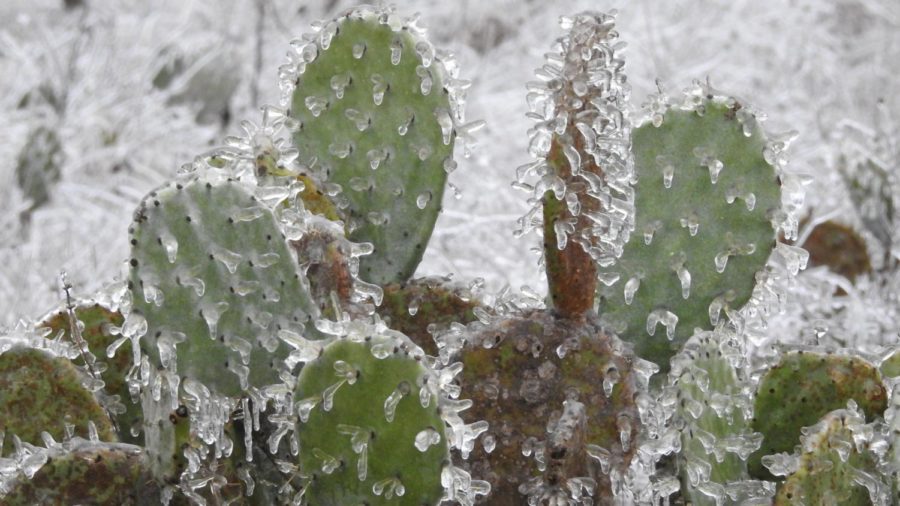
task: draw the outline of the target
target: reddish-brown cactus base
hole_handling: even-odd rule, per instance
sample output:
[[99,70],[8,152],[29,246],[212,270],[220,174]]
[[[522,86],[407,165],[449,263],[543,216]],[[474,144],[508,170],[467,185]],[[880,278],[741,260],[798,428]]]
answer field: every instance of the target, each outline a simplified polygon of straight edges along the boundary
[[136,505],[141,504],[160,504],[161,492],[159,483],[154,479],[144,456],[137,447],[119,444],[103,444],[85,443],[84,448],[77,448],[70,453],[51,459],[30,479],[23,477],[17,481],[10,494],[3,498],[3,504],[13,506],[43,504]]
[[[140,404],[132,402],[125,377],[134,364],[130,341],[124,342],[116,352],[114,357],[108,359],[106,349],[120,336],[111,332],[111,327],[121,327],[124,321],[123,315],[116,311],[111,311],[98,304],[80,306],[75,309],[76,318],[84,325],[80,335],[98,361],[105,364],[106,368],[100,375],[105,384],[105,391],[111,395],[118,395],[127,412],[116,416],[116,420],[120,440],[132,444],[143,444],[143,435],[132,436],[131,429],[142,424],[142,416]],[[38,325],[42,328],[48,328],[52,331],[46,338],[51,339],[59,338],[76,346],[72,333],[67,311],[59,311]],[[73,362],[77,365],[83,365],[83,360],[78,359]]]
[[[565,488],[567,478],[590,477],[597,481],[594,504],[607,504],[613,500],[609,475],[602,472],[600,464],[586,453],[586,444],[597,445],[610,453],[611,472],[624,473],[635,451],[635,441],[640,428],[639,414],[633,401],[636,391],[630,356],[619,351],[612,338],[603,332],[592,315],[586,315],[583,321],[562,320],[540,310],[489,326],[477,332],[463,356],[464,367],[461,380],[464,396],[474,402],[474,406],[462,414],[466,421],[486,420],[491,426],[464,463],[475,478],[487,480],[492,484],[492,493],[482,502],[493,505],[525,505],[526,497],[520,493],[520,486],[537,477],[549,486]],[[565,441],[548,442],[548,425],[553,426],[562,413],[565,400],[576,400],[584,405],[586,415],[573,435]],[[546,470],[542,472],[533,456],[523,456],[523,446],[533,437],[545,451]],[[497,444],[490,453],[482,445],[487,435],[493,437]],[[604,390],[604,378],[618,378],[608,396]],[[560,345],[568,349],[561,359],[557,352]],[[621,433],[627,426],[625,444],[623,448]]]
[[93,422],[97,428],[99,439],[106,441],[114,441],[116,437],[109,418],[92,393],[83,386],[81,375],[67,359],[55,357],[41,350],[26,348],[14,348],[0,354],[0,433],[5,432],[8,443],[14,434],[24,442],[40,446],[44,444],[40,433],[45,430],[57,441],[61,441],[66,437],[66,424],[74,425],[74,434],[83,437],[88,437],[88,422]]
[[333,293],[342,311],[350,310],[350,299],[353,292],[353,278],[350,271],[349,260],[349,253],[344,246],[348,243],[343,238],[323,229],[310,229],[301,239],[289,242],[297,253],[299,263],[305,270],[312,297],[326,317],[335,318],[335,309],[332,297]]
[[858,276],[870,273],[872,269],[865,241],[850,227],[831,221],[827,221],[815,227],[802,246],[809,252],[808,267],[825,265],[832,271],[845,277],[851,281],[855,281]]
[[410,281],[404,284],[391,284],[384,287],[384,301],[377,311],[390,327],[407,335],[429,355],[438,356],[438,350],[429,328],[433,331],[445,330],[453,322],[468,324],[476,319],[473,311],[480,303],[465,296],[459,291],[439,280],[425,278]]

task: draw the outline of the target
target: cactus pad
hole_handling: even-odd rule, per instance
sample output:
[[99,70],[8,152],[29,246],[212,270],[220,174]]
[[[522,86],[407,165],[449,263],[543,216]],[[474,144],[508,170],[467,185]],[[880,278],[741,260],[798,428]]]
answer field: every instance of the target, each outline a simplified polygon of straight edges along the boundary
[[632,140],[637,181],[635,189],[636,226],[618,262],[600,275],[606,282],[599,289],[599,313],[625,339],[634,343],[637,355],[660,364],[662,372],[668,371],[668,360],[697,328],[712,329],[726,307],[738,309],[749,300],[756,282],[756,273],[763,268],[776,241],[773,223],[781,207],[780,181],[766,156],[773,151],[753,117],[737,101],[705,94],[694,95],[697,102],[689,109],[669,106],[665,113],[635,129]]
[[118,443],[100,443],[80,440],[73,447],[64,452],[59,449],[50,452],[47,462],[31,478],[21,477],[15,481],[9,493],[1,499],[4,505],[12,506],[46,504],[145,505],[162,503],[162,485],[152,476],[144,454],[139,447]]
[[802,428],[813,425],[826,413],[846,406],[849,400],[854,400],[867,419],[882,415],[887,406],[887,394],[878,371],[875,367],[860,358],[808,352],[792,352],[784,355],[779,363],[770,369],[760,382],[754,407],[753,429],[763,434],[764,438],[761,448],[750,457],[749,468],[751,475],[761,479],[772,479],[772,475],[763,466],[761,460],[763,456],[781,452],[791,452],[798,441]]
[[58,442],[66,437],[66,425],[73,425],[75,434],[86,438],[89,434],[89,422],[94,422],[100,439],[108,441],[115,440],[115,433],[108,416],[92,393],[83,385],[82,376],[67,359],[53,356],[46,351],[21,347],[14,347],[0,354],[0,414],[0,434],[5,432],[7,439],[16,434],[23,442],[38,445],[42,443],[41,432],[46,431]]
[[[105,393],[119,396],[119,401],[124,407],[124,412],[116,413],[115,418],[120,441],[132,444],[141,444],[143,437],[136,434],[142,423],[141,405],[133,401],[125,378],[134,364],[130,341],[125,340],[110,359],[107,355],[107,350],[120,336],[112,332],[114,328],[121,327],[125,319],[119,312],[110,310],[97,303],[77,306],[74,310],[80,329],[80,334],[97,360],[105,365],[105,370],[101,373]],[[50,329],[50,334],[46,337],[54,339],[60,338],[77,346],[72,335],[67,311],[63,310],[53,314],[40,323],[39,327]],[[83,359],[74,360],[74,364],[83,365]]]
[[379,284],[405,280],[413,273],[421,258],[439,213],[456,133],[454,127],[456,107],[445,87],[449,75],[439,57],[418,27],[393,25],[393,15],[360,8],[324,25],[315,38],[299,51],[291,111],[298,124],[295,140],[303,161],[317,168],[327,181],[339,184],[343,191],[336,199],[343,210],[349,238],[356,242],[371,242],[376,252],[361,261],[360,277],[366,281]]
[[438,356],[438,351],[433,338],[434,333],[444,330],[452,323],[466,324],[475,320],[474,310],[480,303],[470,295],[438,278],[422,278],[401,284],[392,284],[385,286],[383,303],[377,310],[390,327],[403,333],[408,336],[429,355]]
[[816,505],[832,504],[865,506],[873,504],[870,493],[857,476],[861,474],[868,475],[868,480],[872,480],[877,474],[875,455],[867,451],[865,446],[859,444],[859,440],[865,437],[866,429],[862,415],[855,411],[841,409],[828,413],[821,421],[809,428],[809,432],[803,437],[799,468],[785,480],[779,489],[774,502],[775,506],[785,506],[797,504]]
[[750,383],[745,373],[747,366],[746,352],[737,337],[721,331],[698,333],[687,342],[684,350],[672,360],[673,368],[670,372],[678,395],[677,411],[679,423],[685,425],[681,430],[682,448],[680,454],[682,488],[695,506],[715,505],[740,489],[736,483],[749,479],[746,461],[751,452],[758,448],[762,439],[761,434],[753,434],[750,425],[751,394]]
[[180,376],[195,379],[222,395],[235,396],[250,385],[259,387],[279,381],[279,363],[289,352],[288,346],[277,337],[279,330],[313,333],[312,322],[319,313],[310,298],[305,279],[300,276],[286,241],[269,208],[256,199],[244,185],[235,181],[207,181],[196,179],[186,183],[171,183],[151,193],[138,208],[131,231],[132,253],[129,284],[133,299],[133,311],[143,316],[148,324],[143,343],[154,364],[171,367],[177,354],[177,371]]
[[447,434],[436,394],[436,380],[408,351],[415,346],[407,341],[375,337],[371,341],[359,342],[342,339],[329,344],[318,358],[302,368],[295,393],[300,413],[299,434],[301,471],[311,479],[305,495],[308,504],[331,506],[364,504],[369,505],[437,505],[443,494],[441,471],[449,462]]
[[615,351],[622,344],[602,331],[595,318],[582,321],[558,320],[544,311],[533,311],[484,326],[477,322],[471,325],[467,339],[472,344],[464,351],[461,387],[474,404],[465,414],[465,419],[486,420],[490,423],[466,460],[471,472],[493,484],[488,503],[494,505],[542,504],[551,497],[565,497],[582,492],[579,479],[595,479],[597,484],[581,497],[593,499],[593,504],[613,503],[612,482],[623,476],[636,450],[636,440],[642,426],[635,402],[639,383],[632,367],[633,358]]

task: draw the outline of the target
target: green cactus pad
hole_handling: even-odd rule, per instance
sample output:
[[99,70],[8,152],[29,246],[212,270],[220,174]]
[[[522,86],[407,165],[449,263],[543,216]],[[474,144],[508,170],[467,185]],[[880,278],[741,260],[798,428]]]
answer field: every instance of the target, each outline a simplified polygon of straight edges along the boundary
[[115,441],[115,432],[108,416],[92,393],[83,386],[82,376],[67,359],[53,356],[45,351],[23,347],[14,347],[0,354],[0,414],[0,433],[5,433],[8,440],[15,434],[21,441],[42,446],[41,432],[46,431],[58,442],[66,437],[66,425],[74,425],[74,435],[85,437],[89,436],[88,421],[95,424],[99,438],[106,441]]
[[302,50],[302,58],[307,62],[299,69],[292,100],[291,114],[300,125],[294,139],[303,161],[318,168],[326,179],[343,187],[338,198],[351,241],[373,243],[375,253],[361,260],[360,275],[363,280],[378,284],[405,281],[415,270],[421,259],[439,212],[456,134],[454,127],[455,107],[445,89],[446,70],[418,29],[388,25],[386,17],[360,9],[327,24],[315,39]]
[[132,252],[129,286],[133,300],[133,311],[143,316],[148,323],[143,345],[155,365],[165,365],[160,347],[173,354],[173,343],[177,343],[177,370],[179,375],[197,380],[222,395],[237,396],[250,385],[258,387],[279,381],[279,366],[290,350],[276,335],[281,329],[311,335],[315,332],[312,323],[319,313],[310,298],[305,280],[300,276],[286,241],[270,210],[258,201],[242,183],[233,181],[213,182],[198,179],[187,183],[171,183],[153,192],[138,207],[131,232]]
[[429,355],[438,356],[438,350],[433,337],[434,333],[444,330],[452,323],[468,324],[476,319],[474,309],[480,306],[479,302],[463,291],[438,278],[423,278],[400,284],[392,284],[385,286],[383,303],[377,310],[390,327],[403,333],[408,336]]
[[869,491],[855,480],[857,473],[861,472],[878,477],[875,455],[861,449],[853,432],[862,431],[863,420],[860,414],[846,410],[838,410],[827,414],[817,425],[809,428],[810,432],[805,436],[798,470],[791,474],[779,488],[774,502],[775,506],[785,506],[798,504],[813,505],[833,504],[867,506],[873,504]]
[[[122,326],[124,319],[120,312],[110,310],[97,303],[77,306],[74,310],[78,324],[81,328],[80,334],[97,360],[105,365],[105,369],[100,375],[105,384],[104,389],[109,395],[118,395],[120,404],[124,405],[125,412],[114,415],[120,442],[142,445],[143,437],[139,434],[135,434],[131,431],[139,429],[142,423],[142,415],[139,403],[133,402],[125,379],[133,365],[133,356],[129,339],[123,342],[112,358],[107,357],[107,348],[122,336],[112,333],[112,328]],[[67,311],[63,310],[54,313],[38,325],[51,330],[47,338],[54,339],[58,338],[77,346],[71,333],[71,328]],[[78,365],[83,365],[83,360],[79,359],[73,362]]]
[[[724,499],[726,491],[735,489],[732,483],[749,479],[746,461],[750,453],[757,448],[761,440],[760,434],[752,434],[750,419],[746,414],[751,401],[749,382],[743,373],[747,365],[743,348],[736,339],[731,339],[723,331],[698,333],[687,342],[683,351],[673,359],[670,374],[674,381],[679,400],[676,407],[679,420],[686,426],[681,430],[682,448],[680,456],[682,486],[692,503],[697,506],[716,505],[718,496]],[[707,465],[709,470],[705,476]]]
[[887,407],[887,394],[882,382],[881,375],[875,367],[862,359],[854,357],[806,352],[791,352],[783,356],[778,364],[770,369],[760,382],[754,407],[753,430],[763,433],[764,439],[761,448],[752,454],[748,463],[751,475],[760,479],[773,479],[772,475],[762,464],[761,457],[781,452],[792,452],[799,439],[801,428],[813,425],[828,412],[844,407],[851,398],[869,420],[881,415]]
[[634,343],[637,355],[657,363],[665,373],[669,360],[696,329],[711,329],[725,306],[738,309],[749,300],[756,282],[756,275],[764,266],[775,243],[774,216],[780,208],[780,182],[773,167],[766,161],[764,152],[769,150],[764,132],[746,114],[738,102],[704,96],[694,110],[670,107],[656,123],[649,122],[633,130],[636,183],[635,188],[636,226],[617,263],[602,274],[604,279],[618,278],[610,287],[601,283],[599,291],[599,313],[624,339]]
[[302,368],[294,397],[300,405],[300,422],[298,426],[301,471],[311,478],[305,497],[308,504],[326,506],[361,505],[437,505],[442,497],[441,471],[449,461],[447,434],[435,394],[424,408],[420,400],[420,388],[436,389],[436,379],[405,350],[414,346],[407,341],[383,342],[376,339],[371,342],[335,341],[325,348],[320,357]]
[[888,355],[881,363],[879,367],[881,374],[887,378],[895,378],[900,376],[900,347],[899,347]]
[[84,441],[70,450],[58,455],[53,451],[47,462],[30,479],[23,476],[16,479],[9,494],[2,498],[2,504],[10,506],[28,506],[42,504],[142,505],[160,504],[162,500],[162,486],[151,474],[144,455],[139,447],[120,443],[99,443]]

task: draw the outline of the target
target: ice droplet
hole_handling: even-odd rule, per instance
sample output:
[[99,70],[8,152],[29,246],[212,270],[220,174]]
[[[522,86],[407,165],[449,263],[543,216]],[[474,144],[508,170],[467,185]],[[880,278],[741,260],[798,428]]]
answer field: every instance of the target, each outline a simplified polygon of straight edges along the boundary
[[415,48],[416,53],[421,60],[423,66],[428,67],[431,65],[435,57],[435,50],[431,43],[426,40],[421,40],[416,43]]
[[388,85],[383,76],[379,74],[372,74],[371,79],[373,86],[373,100],[376,105],[381,105],[383,101],[384,96],[388,88]]
[[370,168],[375,171],[379,166],[381,162],[387,158],[387,152],[382,149],[372,149],[367,152],[367,159],[368,157]]
[[434,114],[441,129],[442,135],[442,141],[444,145],[449,145],[452,138],[453,128],[453,121],[449,111],[444,107],[436,109]]
[[358,43],[353,45],[352,50],[352,54],[353,58],[357,59],[361,59],[365,53],[366,49],[366,45],[362,43]]
[[320,468],[324,474],[330,474],[334,472],[340,465],[340,461],[334,457],[327,454],[319,448],[313,448],[313,456],[322,461]]
[[439,433],[433,428],[428,428],[419,432],[415,437],[414,444],[417,450],[424,453],[429,447],[440,443],[441,437]]
[[305,98],[304,104],[307,108],[314,117],[320,116],[328,106],[328,102],[325,98],[314,96],[309,96]]
[[330,81],[330,86],[335,95],[339,99],[343,98],[345,89],[350,83],[352,77],[347,73],[342,74],[338,74],[332,77]]
[[329,144],[328,149],[330,154],[340,159],[346,158],[351,154],[352,150],[352,146],[350,142],[345,141],[343,142],[334,142]]
[[347,119],[354,123],[358,131],[362,132],[368,129],[371,124],[371,119],[368,115],[357,110],[358,109],[349,108],[345,110],[345,115]]
[[399,65],[402,55],[402,41],[395,38],[392,42],[390,46],[391,60],[392,65]]
[[628,305],[632,304],[635,294],[639,288],[641,282],[639,277],[635,276],[630,278],[626,283],[623,290],[625,303]]
[[393,422],[397,407],[405,392],[399,386],[388,396],[384,403],[384,409],[385,417],[388,422]]
[[433,84],[433,78],[430,69],[420,65],[416,69],[416,75],[421,78],[420,85],[420,90],[423,96],[428,96],[432,90]]
[[310,413],[315,407],[322,399],[318,396],[307,398],[302,400],[297,403],[297,412],[301,422],[305,423],[308,421]]
[[664,309],[656,309],[648,315],[646,323],[646,330],[649,335],[653,336],[655,333],[657,325],[661,323],[666,329],[667,339],[671,340],[674,339],[674,334],[678,321],[678,317],[673,313]]
[[217,324],[222,314],[229,308],[229,304],[225,301],[221,301],[217,303],[212,303],[205,300],[201,305],[201,312],[204,319],[207,324],[209,331],[209,335],[211,339],[215,339],[218,337],[217,328]]
[[430,191],[426,191],[417,196],[416,204],[419,209],[424,209],[432,199],[432,194]]
[[179,246],[177,241],[173,235],[167,231],[162,231],[160,235],[160,241],[166,253],[168,261],[171,263],[175,263]]
[[682,291],[682,296],[684,299],[688,299],[690,295],[691,285],[691,274],[683,265],[677,269],[677,274],[680,282]]

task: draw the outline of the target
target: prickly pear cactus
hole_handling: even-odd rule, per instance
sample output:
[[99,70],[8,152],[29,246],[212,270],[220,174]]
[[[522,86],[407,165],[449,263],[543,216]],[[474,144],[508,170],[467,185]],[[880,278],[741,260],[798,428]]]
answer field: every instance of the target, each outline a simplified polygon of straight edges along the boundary
[[3,504],[10,506],[27,506],[39,504],[96,504],[111,505],[160,504],[163,498],[161,485],[152,475],[145,456],[140,447],[119,443],[102,443],[78,438],[38,454],[46,461],[32,476],[21,475],[11,484],[9,493],[3,497]]
[[294,61],[281,68],[285,89],[293,89],[290,114],[296,121],[295,142],[303,161],[320,172],[327,181],[341,186],[342,192],[336,199],[352,241],[373,243],[375,253],[361,261],[360,278],[376,284],[405,281],[416,269],[440,211],[447,173],[456,167],[452,157],[455,140],[460,133],[462,90],[455,82],[455,67],[425,39],[425,32],[413,22],[404,22],[388,10],[359,7],[332,21],[325,22],[310,41],[295,47]]
[[442,416],[438,379],[422,363],[424,356],[418,348],[400,335],[370,335],[361,340],[339,339],[326,346],[319,357],[305,365],[300,374],[295,392],[300,418],[298,426],[301,472],[309,478],[304,504],[330,506],[353,504],[384,505],[437,505],[443,496],[442,471],[449,462],[449,434]]
[[[0,435],[5,434],[7,439],[17,436],[21,441],[37,445],[43,442],[41,432],[47,432],[54,440],[62,440],[67,434],[67,425],[74,427],[74,434],[87,438],[92,423],[100,439],[107,441],[115,441],[115,432],[108,416],[94,395],[85,387],[86,379],[65,357],[58,357],[45,350],[16,346],[4,350],[4,343],[0,340],[0,411]],[[0,446],[4,440],[0,436]]]
[[670,378],[677,392],[677,422],[680,426],[682,444],[680,458],[682,489],[694,505],[738,504],[748,498],[737,491],[744,489],[752,490],[747,469],[747,457],[761,445],[762,435],[753,432],[750,426],[752,409],[752,388],[746,373],[748,366],[745,347],[738,336],[723,329],[713,332],[705,331],[694,335],[685,345],[685,349],[673,358]]
[[[104,383],[103,392],[111,396],[118,396],[118,400],[105,403],[116,405],[109,412],[114,414],[119,441],[132,444],[141,444],[143,439],[139,432],[142,424],[140,404],[133,401],[126,378],[133,364],[131,341],[124,340],[118,348],[113,348],[122,337],[117,330],[123,325],[124,319],[120,312],[109,310],[98,303],[85,303],[74,308],[80,338],[85,341],[92,355],[103,365],[104,370],[99,374]],[[49,330],[48,339],[61,339],[77,347],[67,309],[53,313],[38,326]],[[80,358],[74,361],[75,365],[84,366],[84,360]],[[114,351],[114,356],[108,357],[108,350]]]
[[486,502],[492,505],[549,504],[565,504],[568,499],[579,505],[590,500],[597,504],[612,503],[636,449],[641,422],[634,400],[641,383],[632,367],[634,357],[629,356],[620,342],[603,331],[595,319],[573,321],[557,319],[545,311],[539,310],[509,318],[499,319],[489,324],[473,323],[465,337],[468,344],[462,358],[463,365],[460,386],[474,403],[466,413],[465,419],[488,421],[480,428],[478,444],[473,443],[462,455],[473,475],[484,478],[492,484],[492,492]]
[[844,504],[861,506],[873,504],[873,497],[877,497],[882,487],[886,488],[886,484],[880,483],[876,469],[878,458],[868,450],[873,429],[865,425],[864,414],[854,409],[841,409],[829,413],[807,431],[801,438],[802,451],[797,470],[788,476],[778,491],[774,504],[780,506],[803,504],[807,505]]
[[290,352],[289,346],[279,339],[278,333],[283,330],[315,332],[312,323],[319,313],[311,299],[306,282],[299,274],[282,232],[268,207],[253,195],[248,187],[234,180],[215,180],[214,173],[182,183],[171,183],[151,193],[139,206],[131,232],[132,252],[129,286],[133,296],[133,312],[147,320],[143,347],[154,363],[171,369],[177,363],[177,374],[197,380],[222,395],[237,396],[250,385],[259,387],[279,381],[279,364]]
[[769,370],[759,383],[754,408],[753,430],[761,432],[764,438],[761,448],[750,456],[749,465],[751,475],[758,478],[771,480],[774,476],[762,465],[762,457],[781,452],[791,452],[797,443],[802,428],[815,424],[824,414],[847,405],[848,401],[853,400],[868,421],[884,412],[887,406],[887,393],[882,383],[881,375],[873,365],[858,357],[803,351],[786,353],[778,363]]
[[465,324],[475,321],[475,311],[480,305],[470,290],[453,285],[447,279],[435,278],[419,278],[400,284],[391,284],[384,287],[384,297],[382,305],[377,310],[390,326],[408,336],[429,355],[438,356],[438,350],[433,336],[447,329],[454,323]]
[[668,360],[697,328],[709,329],[716,325],[727,308],[738,309],[749,300],[756,282],[756,273],[762,270],[775,244],[775,228],[782,216],[779,175],[774,166],[777,148],[771,145],[751,112],[733,98],[716,95],[706,86],[687,93],[684,104],[676,105],[663,101],[647,122],[634,130],[632,143],[635,159],[635,206],[637,213],[634,232],[615,266],[603,270],[599,298],[599,313],[623,338],[635,344],[635,353],[668,369]]
[[576,318],[593,307],[597,282],[596,263],[606,265],[619,255],[633,224],[631,179],[630,128],[626,107],[630,88],[623,71],[624,63],[620,54],[621,46],[612,15],[587,12],[561,21],[568,33],[556,41],[555,52],[548,54],[546,64],[536,72],[542,82],[529,83],[528,101],[537,124],[532,128],[529,151],[538,160],[518,169],[518,186],[532,193],[533,208],[520,221],[523,233],[537,223],[543,224],[544,252],[550,297],[554,309],[564,317]]

